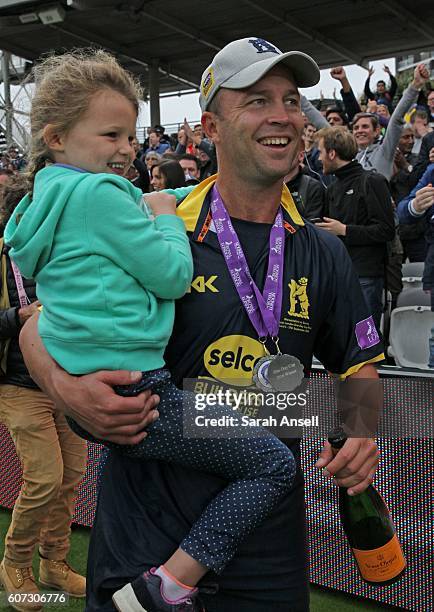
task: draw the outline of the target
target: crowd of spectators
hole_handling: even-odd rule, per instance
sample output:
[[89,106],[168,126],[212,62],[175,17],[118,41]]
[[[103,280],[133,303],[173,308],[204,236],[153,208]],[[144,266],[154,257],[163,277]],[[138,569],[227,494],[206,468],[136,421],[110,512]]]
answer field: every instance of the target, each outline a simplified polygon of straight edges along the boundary
[[[340,100],[335,95],[333,104],[324,106],[321,102],[315,106],[302,95],[301,106],[305,118],[304,141],[298,158],[284,180],[301,214],[325,230],[340,236],[353,259],[365,297],[371,307],[378,325],[386,301],[384,292],[390,292],[394,309],[402,288],[402,263],[407,259],[411,262],[423,262],[428,257],[434,234],[432,215],[426,207],[418,211],[407,203],[408,214],[398,213],[400,202],[405,200],[434,161],[434,96],[427,68],[421,64],[415,68],[413,80],[403,92],[399,92],[397,81],[388,66],[382,67],[389,81],[380,79],[373,84],[374,69],[369,69],[364,89],[364,97],[357,99],[343,67],[334,67],[329,74],[340,83]],[[135,175],[131,178],[145,192],[196,184],[217,171],[217,161],[213,142],[204,137],[200,123],[191,127],[185,119],[177,134],[167,135],[161,124],[149,128],[146,141],[136,148]],[[433,283],[428,267],[424,277],[424,286],[428,291]]]
[[[407,198],[427,169],[434,167],[434,95],[427,68],[421,64],[415,68],[413,81],[403,92],[399,92],[397,81],[387,65],[383,69],[390,82],[380,79],[373,85],[374,70],[370,67],[361,99],[357,99],[343,67],[333,67],[329,73],[340,85],[340,99],[334,94],[334,104],[324,106],[322,100],[315,106],[302,95],[301,106],[305,121],[303,145],[295,165],[289,171],[285,181],[301,214],[334,234],[345,224],[345,235],[339,234],[351,254],[357,253],[354,262],[360,273],[361,283],[378,323],[383,300],[381,295],[385,288],[392,293],[392,307],[396,306],[398,296],[402,288],[401,266],[404,260],[424,262],[434,241],[433,214],[426,207],[419,211],[410,207],[409,214],[397,214],[399,203]],[[145,142],[134,141],[136,157],[127,177],[145,193],[196,184],[218,171],[214,143],[205,137],[200,123],[191,126],[185,119],[178,132],[168,136],[164,127],[159,124],[147,129]],[[26,159],[16,148],[11,147],[0,156],[0,183],[24,168]],[[356,202],[335,200],[341,192],[338,183],[343,183],[347,194],[352,193]],[[425,273],[424,288],[429,289],[434,282]],[[363,178],[365,173],[381,175],[383,182],[376,177]],[[344,139],[339,129],[348,131],[349,139]],[[336,133],[329,133],[329,128],[339,128]],[[349,151],[354,153],[354,158],[347,159]],[[328,159],[334,150],[333,159]]]
[[177,134],[167,135],[163,126],[157,125],[147,129],[147,138],[143,143],[135,142],[136,158],[129,179],[145,193],[162,189],[194,185],[217,172],[217,162],[214,145],[210,140],[204,137],[201,124],[197,124],[191,127],[186,119]]
[[[434,92],[427,67],[422,64],[415,67],[413,80],[405,90],[397,96],[397,82],[388,67],[383,67],[390,80],[389,86],[384,80],[377,81],[375,92],[371,86],[372,68],[364,87],[365,98],[359,101],[354,94],[343,67],[332,68],[330,75],[341,83],[341,100],[335,100],[332,106],[313,105],[302,96],[302,108],[305,115],[305,151],[300,170],[325,187],[324,204],[321,213],[315,208],[315,222],[323,229],[340,236],[353,260],[366,299],[374,314],[374,319],[378,324],[386,302],[385,290],[392,295],[392,309],[396,306],[402,287],[402,265],[407,259],[411,262],[425,262],[422,288],[433,296],[434,273],[434,190],[432,183],[434,176]],[[431,343],[430,366],[434,368],[434,351]],[[287,184],[292,192],[291,181]]]

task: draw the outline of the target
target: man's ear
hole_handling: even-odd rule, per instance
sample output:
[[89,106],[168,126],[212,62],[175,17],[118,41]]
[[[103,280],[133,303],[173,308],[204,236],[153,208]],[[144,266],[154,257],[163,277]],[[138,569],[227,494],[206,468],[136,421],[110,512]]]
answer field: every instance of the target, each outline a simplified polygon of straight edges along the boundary
[[331,162],[332,161],[336,158],[336,150],[332,149],[331,148],[328,152],[327,150],[327,154]]
[[49,149],[60,152],[64,151],[64,135],[60,133],[58,129],[52,124],[49,124],[44,127],[43,132],[43,138],[45,143]]
[[206,111],[202,115],[201,122],[203,130],[206,136],[214,141],[219,139],[217,135],[218,133],[217,125],[218,119],[214,112]]

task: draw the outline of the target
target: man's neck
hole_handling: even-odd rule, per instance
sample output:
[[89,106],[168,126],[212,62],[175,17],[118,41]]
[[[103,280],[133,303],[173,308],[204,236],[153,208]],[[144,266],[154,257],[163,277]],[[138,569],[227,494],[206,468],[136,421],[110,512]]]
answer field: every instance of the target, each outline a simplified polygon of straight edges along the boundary
[[242,181],[238,180],[233,177],[224,178],[219,175],[216,184],[228,212],[231,217],[258,223],[273,223],[275,219],[281,200],[283,182],[277,181],[271,186],[267,187],[261,187],[256,184],[251,184],[245,185]]

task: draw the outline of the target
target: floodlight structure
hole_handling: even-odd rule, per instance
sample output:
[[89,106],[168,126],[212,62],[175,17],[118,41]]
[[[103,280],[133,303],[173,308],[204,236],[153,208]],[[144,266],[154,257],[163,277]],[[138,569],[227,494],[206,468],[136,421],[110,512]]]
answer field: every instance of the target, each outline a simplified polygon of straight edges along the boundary
[[[15,145],[23,151],[27,149],[30,137],[29,111],[32,97],[31,86],[28,77],[32,64],[24,59],[13,56],[7,51],[1,51],[0,76],[0,125],[4,135],[0,142],[0,149]],[[12,90],[11,85],[17,86]]]

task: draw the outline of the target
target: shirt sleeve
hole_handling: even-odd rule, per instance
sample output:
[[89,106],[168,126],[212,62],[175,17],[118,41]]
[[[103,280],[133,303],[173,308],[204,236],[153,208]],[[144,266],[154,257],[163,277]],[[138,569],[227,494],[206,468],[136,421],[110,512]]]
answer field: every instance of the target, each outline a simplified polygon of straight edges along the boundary
[[124,188],[107,180],[99,183],[91,188],[87,195],[88,204],[85,208],[85,224],[90,250],[96,254],[108,258],[136,279],[143,288],[155,294],[158,298],[169,299],[176,299],[183,296],[190,285],[193,269],[191,252],[183,221],[175,215],[160,215],[150,220],[139,207],[127,189],[128,185]]
[[[417,184],[412,190],[407,197],[400,201],[397,208],[397,212],[400,223],[405,224],[410,224],[415,223],[424,215],[429,215],[428,211],[426,211],[420,215],[413,214],[409,208],[409,205],[415,197],[417,192],[421,189],[434,181],[434,164],[430,164]],[[429,211],[433,214],[434,205]]]
[[314,353],[327,370],[343,378],[357,371],[365,364],[384,360],[383,346],[372,317],[365,303],[358,279],[353,268],[351,260],[343,244],[339,241],[334,241],[333,246],[327,245],[333,261],[333,281],[333,290],[334,298],[331,303],[326,317],[318,334],[314,349]]

